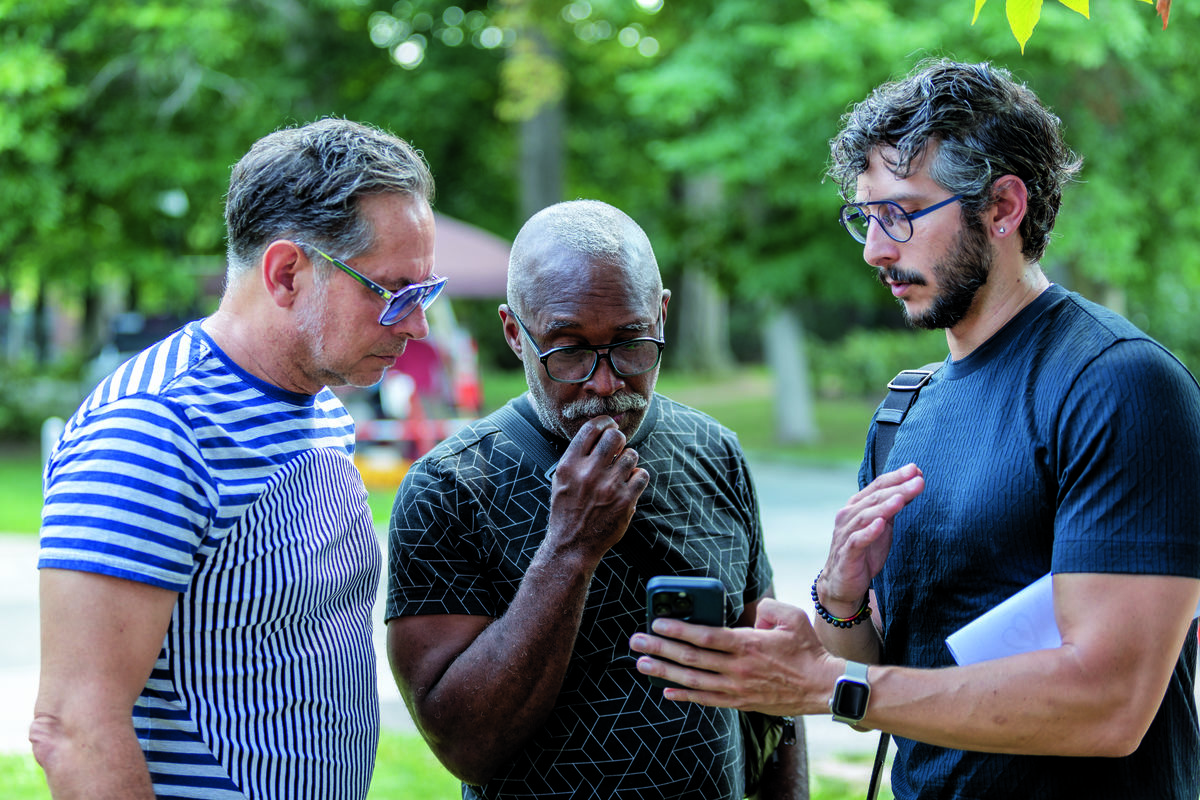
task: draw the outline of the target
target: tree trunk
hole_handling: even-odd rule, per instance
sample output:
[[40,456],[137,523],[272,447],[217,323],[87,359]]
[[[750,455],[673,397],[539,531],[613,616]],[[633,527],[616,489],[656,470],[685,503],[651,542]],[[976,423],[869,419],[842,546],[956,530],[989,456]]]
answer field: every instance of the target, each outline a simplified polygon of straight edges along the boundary
[[49,327],[49,312],[47,306],[47,287],[45,279],[39,275],[31,321],[32,343],[34,348],[35,364],[42,366],[48,363],[50,354]]
[[732,369],[734,360],[729,341],[728,302],[710,276],[698,269],[686,269],[681,277],[679,286],[668,308],[677,322],[676,334],[670,344],[670,362],[673,369],[690,372],[722,372]]
[[[519,200],[522,223],[538,211],[563,199],[564,189],[565,133],[566,118],[564,97],[560,94],[541,104],[532,116],[520,122],[519,135],[520,153]],[[562,56],[536,28],[531,27],[522,33],[534,41],[539,57],[561,68]]]
[[764,347],[767,363],[775,379],[775,410],[777,439],[782,444],[805,443],[815,441],[819,434],[815,420],[813,396],[806,354],[804,328],[798,312],[788,308],[776,308],[769,315],[763,327]]

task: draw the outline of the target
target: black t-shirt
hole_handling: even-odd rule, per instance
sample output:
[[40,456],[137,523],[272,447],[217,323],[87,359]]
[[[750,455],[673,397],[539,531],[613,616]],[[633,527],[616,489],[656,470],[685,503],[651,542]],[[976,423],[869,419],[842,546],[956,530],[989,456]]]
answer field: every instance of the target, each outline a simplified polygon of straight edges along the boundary
[[[693,798],[697,800],[741,799],[744,756],[735,711],[667,701],[637,672],[627,639],[645,626],[645,585],[652,574],[710,576],[722,580],[727,592],[726,624],[734,624],[747,603],[761,598],[770,586],[771,570],[764,552],[758,502],[737,437],[710,417],[655,394],[643,424],[631,442],[650,478],[625,537],[604,556],[591,582],[580,630],[558,701],[548,721],[500,775],[484,786],[464,785],[464,798]],[[541,466],[488,416],[448,439],[411,467],[398,493],[390,530],[387,617],[424,614],[503,615],[546,531],[551,487]],[[560,451],[567,442],[543,431],[525,395],[512,403]]]

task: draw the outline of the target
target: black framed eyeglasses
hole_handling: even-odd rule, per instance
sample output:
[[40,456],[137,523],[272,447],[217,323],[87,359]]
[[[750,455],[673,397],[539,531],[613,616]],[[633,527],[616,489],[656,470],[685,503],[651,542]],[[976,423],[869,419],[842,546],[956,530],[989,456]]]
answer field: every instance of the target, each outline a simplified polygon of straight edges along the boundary
[[649,337],[642,337],[599,346],[573,345],[552,348],[543,352],[531,333],[517,314],[509,309],[512,315],[533,346],[548,376],[556,382],[569,383],[582,383],[590,379],[598,367],[601,358],[606,359],[614,372],[621,377],[631,377],[648,372],[658,365],[666,341]]
[[954,195],[944,200],[920,210],[907,213],[898,203],[888,200],[844,204],[840,210],[840,223],[855,240],[861,243],[866,243],[870,222],[873,218],[887,236],[898,243],[908,242],[913,236],[913,221],[923,216],[961,199],[962,195]]
[[397,292],[392,292],[371,280],[340,260],[333,257],[312,245],[296,240],[295,244],[312,250],[335,266],[350,275],[367,288],[386,300],[386,304],[378,319],[381,325],[390,326],[398,323],[410,315],[418,308],[427,309],[441,293],[448,279],[434,275],[426,282],[410,285]]

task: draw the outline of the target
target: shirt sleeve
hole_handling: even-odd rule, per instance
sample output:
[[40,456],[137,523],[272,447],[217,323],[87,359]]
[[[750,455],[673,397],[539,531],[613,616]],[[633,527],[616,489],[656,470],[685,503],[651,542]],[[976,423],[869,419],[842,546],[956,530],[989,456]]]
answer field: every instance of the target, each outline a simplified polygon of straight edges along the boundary
[[193,435],[178,408],[152,398],[131,396],[95,409],[68,429],[47,468],[40,545],[39,567],[79,570],[124,578],[179,591],[186,590],[195,566],[195,555],[201,546],[217,506],[218,490],[200,458]]
[[388,591],[385,618],[426,614],[466,614],[498,617],[502,612],[483,572],[484,553],[476,528],[469,486],[452,472],[428,460],[419,460],[409,469],[398,491],[389,526]]
[[1057,425],[1059,503],[1055,523],[1054,572],[1106,572],[1200,577],[1200,390],[1187,370],[1152,340],[1123,340],[1108,348],[1084,368],[1068,392]]

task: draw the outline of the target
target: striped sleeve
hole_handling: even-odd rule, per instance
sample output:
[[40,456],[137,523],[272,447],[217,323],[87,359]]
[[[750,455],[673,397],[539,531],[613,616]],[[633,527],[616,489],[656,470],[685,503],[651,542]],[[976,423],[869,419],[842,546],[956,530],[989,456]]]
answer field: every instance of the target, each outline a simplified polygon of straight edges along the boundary
[[46,474],[46,496],[43,512],[40,566],[87,571],[136,580],[180,592],[187,588],[196,553],[202,545],[218,504],[218,490],[180,410],[172,403],[140,394],[109,402],[88,414],[65,436]]

